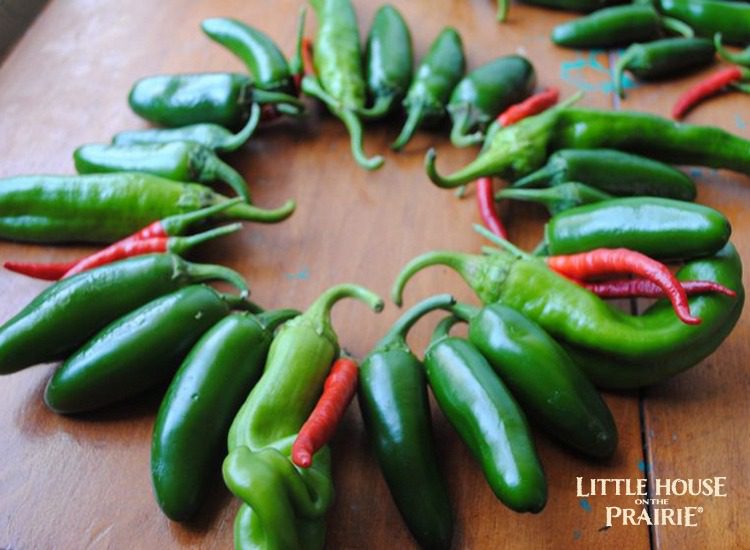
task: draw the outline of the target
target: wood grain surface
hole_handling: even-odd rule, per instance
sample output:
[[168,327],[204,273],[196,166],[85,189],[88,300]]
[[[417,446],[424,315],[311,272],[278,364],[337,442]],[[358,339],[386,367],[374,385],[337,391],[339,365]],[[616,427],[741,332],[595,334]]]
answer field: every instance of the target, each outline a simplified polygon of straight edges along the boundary
[[[539,515],[515,514],[495,500],[477,465],[443,416],[433,407],[441,461],[449,484],[456,517],[455,549],[536,548],[750,548],[750,529],[746,522],[750,491],[747,457],[749,324],[744,314],[735,330],[718,351],[693,370],[653,389],[607,394],[621,436],[618,451],[611,460],[599,463],[574,455],[538,432],[536,439],[549,482],[549,504]],[[478,221],[472,192],[464,201],[429,184],[421,165],[427,146],[438,147],[440,168],[446,171],[472,160],[475,150],[451,148],[444,132],[419,132],[402,153],[392,153],[388,146],[398,133],[399,119],[367,126],[365,151],[386,155],[384,168],[369,174],[353,163],[344,126],[310,101],[309,117],[268,126],[228,159],[249,181],[257,204],[275,206],[292,196],[299,204],[295,215],[276,227],[248,224],[243,232],[202,247],[192,258],[223,263],[244,273],[251,285],[254,299],[267,307],[306,307],[323,289],[340,282],[359,282],[386,297],[396,273],[412,256],[436,248],[475,251],[484,243],[470,228]],[[242,70],[240,62],[200,34],[199,21],[210,16],[233,16],[265,31],[290,55],[301,1],[181,0],[118,2],[110,0],[52,0],[0,65],[0,177],[31,173],[71,174],[73,149],[82,143],[107,142],[116,131],[148,126],[127,109],[126,95],[136,78],[159,73]],[[157,392],[95,413],[66,417],[53,414],[42,403],[43,388],[55,365],[43,365],[0,379],[0,549],[164,548],[229,548],[232,544],[232,523],[237,506],[218,475],[212,493],[194,523],[172,523],[159,511],[150,487],[149,458],[151,431],[160,396]],[[538,72],[540,86],[560,86],[564,97],[579,89],[586,91],[584,106],[643,110],[667,116],[678,93],[712,69],[661,84],[630,85],[625,102],[612,98],[610,66],[615,54],[556,49],[548,39],[552,26],[575,15],[514,4],[507,24],[497,25],[491,0],[392,0],[410,25],[418,58],[445,24],[455,26],[463,36],[470,69],[501,54],[520,52],[530,57]],[[367,446],[358,408],[354,403],[333,443],[336,503],[328,515],[328,549],[415,548]],[[648,479],[717,477],[726,477],[727,498],[673,497],[670,507],[703,506],[695,527],[605,526],[605,507],[643,508],[627,495],[576,497],[576,478]],[[733,224],[735,243],[743,257],[750,257],[750,224],[745,210],[750,201],[750,179],[733,173],[687,169],[699,181],[699,200],[722,210]],[[333,318],[342,346],[361,359],[401,312],[391,302],[377,317],[360,304],[345,301],[335,308]],[[750,139],[749,98],[734,94],[713,100],[690,115],[688,121],[715,124]],[[527,249],[540,239],[546,212],[536,207],[514,204],[501,207],[513,241]],[[419,275],[406,290],[406,306],[436,292],[452,292],[461,300],[476,301],[457,275],[436,268]],[[0,322],[7,320],[46,287],[45,283],[0,271]],[[1,242],[0,259],[67,260],[91,249],[71,246],[35,246]],[[363,36],[380,1],[355,0]],[[437,315],[416,327],[410,340],[421,352]],[[314,33],[314,17],[308,17],[308,34]]]

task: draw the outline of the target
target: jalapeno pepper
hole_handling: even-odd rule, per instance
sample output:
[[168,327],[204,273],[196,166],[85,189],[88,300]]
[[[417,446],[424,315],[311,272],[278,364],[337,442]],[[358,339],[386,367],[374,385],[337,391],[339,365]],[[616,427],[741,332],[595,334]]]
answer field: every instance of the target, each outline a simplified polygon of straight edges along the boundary
[[627,3],[623,0],[522,0],[526,4],[538,6],[562,10],[586,13],[596,11],[612,5]]
[[683,259],[715,254],[726,244],[731,233],[731,227],[726,217],[716,210],[703,205],[653,197],[628,197],[604,201],[571,209],[553,216],[545,226],[545,240],[548,252],[554,255],[575,253],[602,247],[611,248],[622,247],[638,251],[655,258],[668,259]]
[[533,187],[545,185],[555,186],[569,182],[580,182],[604,192],[615,195],[658,196],[688,201],[694,200],[696,196],[696,186],[692,179],[683,172],[668,165],[645,157],[608,149],[562,149],[552,154],[544,167],[514,182],[511,187],[518,188]]
[[37,364],[63,359],[105,326],[123,315],[152,300],[191,283],[212,279],[224,279],[246,292],[247,286],[239,274],[223,266],[193,264],[171,254],[152,254],[110,264],[63,280],[49,287],[28,304],[24,309],[0,327],[0,373],[7,374]]
[[548,189],[526,189],[506,188],[495,194],[495,200],[511,199],[516,200],[536,202],[543,204],[552,215],[578,206],[605,201],[614,197],[597,189],[578,182],[567,182]]
[[[0,179],[0,237],[19,241],[42,242],[112,242],[132,234],[155,220],[193,211],[225,202],[227,198],[200,184],[184,184],[143,173],[118,173],[75,176],[23,176]],[[237,203],[215,214],[215,219],[232,219],[271,223],[279,222],[291,215],[295,207],[294,201],[289,201],[275,210],[267,210],[245,203]]]
[[502,304],[494,303],[480,309],[461,303],[453,308],[454,313],[469,323],[469,340],[485,357],[532,420],[538,422],[548,433],[562,442],[587,455],[605,459],[613,454],[617,445],[617,430],[611,412],[591,383],[560,346],[539,326],[516,311]]
[[418,127],[422,125],[435,125],[443,121],[447,114],[446,106],[453,90],[463,75],[465,68],[465,61],[461,38],[457,31],[450,27],[445,27],[432,44],[426,56],[420,63],[403,104],[407,112],[407,119],[392,148],[398,150],[404,147]]
[[194,74],[160,75],[146,77],[137,81],[129,92],[128,101],[131,108],[135,113],[147,120],[168,127],[182,127],[188,125],[202,123],[211,123],[230,128],[240,127],[247,120],[253,104],[289,104],[301,112],[303,105],[298,99],[282,93],[262,90],[254,87],[251,79],[245,75],[234,73],[194,73]]
[[73,155],[75,166],[79,174],[87,174],[121,172],[142,172],[181,182],[193,182],[208,183],[216,181],[222,181],[228,184],[241,198],[250,203],[250,195],[244,178],[233,168],[224,162],[208,147],[189,141],[180,141],[160,144],[122,145],[88,144],[77,148]]
[[277,310],[254,315],[246,313],[234,313],[221,320],[202,336],[181,365],[169,386],[156,417],[151,446],[151,478],[157,502],[164,513],[171,519],[180,521],[192,517],[201,505],[215,472],[219,468],[230,424],[246,396],[260,377],[275,327],[298,314],[295,310]]
[[624,97],[624,89],[622,79],[624,71],[628,70],[640,80],[652,80],[667,77],[711,64],[715,59],[715,49],[712,41],[704,38],[668,38],[641,44],[633,44],[624,52],[615,65],[614,74],[615,88],[620,97]]
[[508,107],[525,99],[532,94],[536,81],[534,66],[525,58],[518,54],[498,58],[477,68],[465,76],[452,91],[447,108],[452,120],[451,142],[459,148],[479,143],[483,140],[485,127]]
[[340,298],[353,297],[366,303],[376,311],[382,310],[383,301],[370,291],[355,285],[339,285],[326,290],[305,313],[283,325],[271,345],[263,376],[253,389],[232,423],[228,437],[229,454],[224,462],[223,470],[225,482],[231,491],[242,500],[235,524],[236,545],[240,547],[287,548],[300,548],[303,540],[305,548],[320,548],[323,543],[326,511],[330,505],[333,490],[330,468],[330,454],[327,447],[316,453],[310,468],[296,469],[289,459],[292,444],[297,433],[313,409],[322,391],[324,381],[338,350],[338,341],[330,322],[330,309]]
[[365,63],[367,88],[373,100],[372,107],[361,112],[369,118],[379,118],[388,115],[399,101],[403,99],[411,82],[413,65],[412,39],[408,26],[397,9],[390,5],[382,5],[376,13],[368,36],[365,55]]
[[656,0],[656,6],[659,11],[664,14],[684,22],[692,28],[698,36],[711,37],[719,31],[729,43],[744,45],[750,42],[750,5],[743,2],[732,2],[716,0]]
[[362,125],[358,115],[365,108],[366,88],[363,73],[358,25],[355,12],[350,0],[311,0],[318,22],[318,30],[313,50],[316,75],[306,75],[302,80],[302,88],[303,92],[322,101],[334,115],[342,120],[350,133],[351,150],[356,162],[365,169],[372,170],[379,168],[383,163],[383,158],[379,156],[367,158],[362,149]]
[[438,465],[432,429],[427,387],[423,366],[406,343],[407,332],[425,314],[438,308],[447,308],[455,302],[451,295],[438,295],[424,300],[404,313],[372,350],[361,364],[358,399],[368,437],[395,503],[409,530],[421,547],[437,549],[451,547],[453,520],[446,485]]
[[425,352],[424,363],[428,381],[438,405],[481,465],[486,479],[497,498],[513,510],[520,512],[540,512],[546,504],[547,489],[545,476],[537,455],[525,416],[513,397],[481,353],[468,340],[449,336],[450,327],[457,322],[458,318],[448,317],[439,323]]

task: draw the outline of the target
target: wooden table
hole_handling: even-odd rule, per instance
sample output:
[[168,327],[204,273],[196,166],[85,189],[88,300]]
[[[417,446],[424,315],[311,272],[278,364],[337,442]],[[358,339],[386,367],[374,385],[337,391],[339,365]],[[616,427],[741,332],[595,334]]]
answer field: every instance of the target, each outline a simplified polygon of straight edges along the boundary
[[[477,466],[437,408],[433,419],[456,516],[455,548],[750,548],[747,422],[750,381],[747,366],[750,329],[746,314],[720,349],[695,369],[648,390],[606,394],[620,430],[620,446],[611,461],[596,463],[570,453],[540,433],[535,439],[549,478],[549,504],[539,515],[518,515],[496,501]],[[251,283],[255,300],[267,306],[305,307],[325,288],[345,280],[364,284],[386,297],[397,270],[416,254],[436,248],[477,251],[483,242],[469,227],[478,220],[472,194],[464,201],[429,184],[421,166],[427,146],[438,146],[440,167],[446,171],[472,159],[476,151],[451,148],[444,133],[420,132],[400,155],[388,150],[399,122],[367,126],[366,152],[385,154],[385,167],[369,174],[351,160],[344,126],[314,105],[305,119],[266,127],[229,160],[249,179],[258,204],[277,205],[290,196],[298,199],[298,212],[279,226],[248,225],[243,232],[201,248],[195,259],[220,262],[241,271]],[[201,35],[198,23],[209,16],[234,16],[269,33],[288,54],[293,50],[296,14],[303,1],[245,2],[240,0],[136,2],[52,0],[0,65],[0,176],[36,173],[72,173],[71,151],[79,144],[108,141],[116,131],[145,126],[128,108],[125,99],[131,83],[148,74],[243,69],[237,60]],[[159,396],[154,394],[95,413],[64,418],[45,409],[41,394],[54,366],[45,365],[0,378],[0,548],[228,548],[232,543],[232,524],[237,505],[218,477],[208,503],[193,523],[177,525],[161,515],[152,495],[149,474],[149,441]],[[507,24],[497,25],[491,0],[394,1],[412,28],[417,57],[421,57],[443,25],[453,24],[463,35],[470,68],[499,55],[520,51],[534,61],[541,86],[559,86],[565,97],[582,88],[587,106],[641,110],[667,115],[678,93],[713,69],[665,83],[630,88],[624,103],[611,94],[612,55],[557,49],[547,39],[552,26],[574,15],[514,4]],[[328,548],[413,548],[366,443],[358,408],[352,405],[333,444],[337,502],[329,514]],[[701,479],[725,476],[726,498],[674,496],[669,507],[702,506],[696,527],[605,526],[606,507],[643,508],[629,495],[577,498],[576,479]],[[721,209],[733,223],[735,243],[743,257],[750,258],[749,178],[737,174],[690,168],[699,185],[699,201]],[[361,358],[401,312],[390,303],[379,317],[357,303],[345,302],[333,311],[342,346]],[[750,139],[749,99],[737,94],[712,101],[688,116],[690,122],[715,124]],[[546,214],[538,207],[515,204],[502,206],[514,242],[529,249],[538,241]],[[407,306],[432,293],[450,291],[461,299],[474,299],[459,277],[434,268],[418,276],[406,291]],[[1,271],[0,321],[10,318],[47,284]],[[88,249],[0,243],[0,259],[70,260]],[[355,0],[363,35],[380,2]],[[437,315],[416,327],[411,341],[421,352]],[[313,33],[314,17],[309,17],[308,34]]]

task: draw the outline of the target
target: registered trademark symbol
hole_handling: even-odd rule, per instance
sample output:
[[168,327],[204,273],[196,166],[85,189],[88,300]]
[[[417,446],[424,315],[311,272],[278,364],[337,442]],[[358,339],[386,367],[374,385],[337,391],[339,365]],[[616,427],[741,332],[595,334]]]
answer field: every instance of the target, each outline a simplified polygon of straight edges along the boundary
[[700,513],[704,512],[703,511],[703,507],[701,507],[703,506],[699,507],[698,506],[697,511]]

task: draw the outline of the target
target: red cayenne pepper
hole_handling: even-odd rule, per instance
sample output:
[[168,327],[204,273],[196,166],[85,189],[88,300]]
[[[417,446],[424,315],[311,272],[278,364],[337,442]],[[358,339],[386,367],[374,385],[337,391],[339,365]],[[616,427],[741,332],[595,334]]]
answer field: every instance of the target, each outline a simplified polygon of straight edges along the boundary
[[43,263],[16,261],[10,260],[4,262],[3,266],[10,271],[22,274],[37,279],[53,281],[59,280],[66,272],[76,265],[77,261],[52,263]]
[[291,458],[294,464],[302,468],[311,467],[313,454],[330,441],[337,427],[356,391],[358,379],[358,364],[349,357],[341,357],[335,361],[325,382],[323,392],[318,402],[309,417],[300,430],[293,444],[291,452]]
[[476,180],[477,203],[479,208],[480,216],[487,228],[495,234],[503,238],[507,239],[507,232],[499,216],[495,205],[493,183],[492,177],[486,176]]
[[[590,283],[581,281],[581,285],[601,298],[628,298],[632,297],[653,298],[663,298],[665,294],[661,287],[649,280],[637,278],[638,279],[621,279]],[[736,292],[724,286],[712,281],[679,281],[688,296],[715,292],[732,297],[736,296]]]
[[690,88],[679,97],[673,108],[672,115],[674,119],[682,119],[688,111],[704,99],[717,93],[730,84],[746,79],[750,78],[750,69],[734,66],[719,70]]
[[503,127],[514,124],[527,117],[538,114],[549,108],[557,103],[559,98],[559,90],[556,88],[549,88],[541,92],[535,94],[523,101],[509,107],[497,117],[497,122]]

